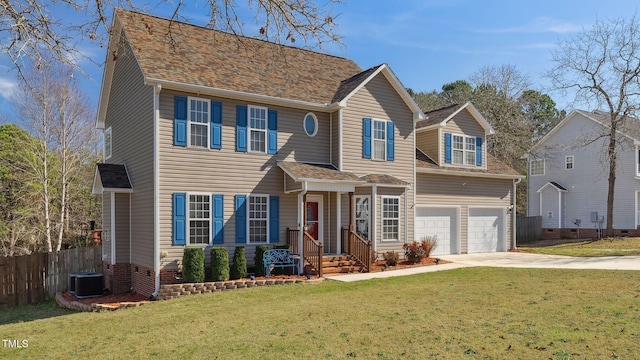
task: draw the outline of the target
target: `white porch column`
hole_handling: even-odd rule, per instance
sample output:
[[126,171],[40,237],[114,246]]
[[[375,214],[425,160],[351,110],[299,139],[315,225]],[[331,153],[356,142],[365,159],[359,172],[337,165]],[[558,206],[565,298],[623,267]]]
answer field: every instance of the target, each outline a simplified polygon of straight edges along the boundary
[[341,227],[341,197],[342,193],[338,192],[336,192],[336,238],[337,248],[336,250],[338,254],[342,253],[341,249],[342,245],[341,238],[342,234]]

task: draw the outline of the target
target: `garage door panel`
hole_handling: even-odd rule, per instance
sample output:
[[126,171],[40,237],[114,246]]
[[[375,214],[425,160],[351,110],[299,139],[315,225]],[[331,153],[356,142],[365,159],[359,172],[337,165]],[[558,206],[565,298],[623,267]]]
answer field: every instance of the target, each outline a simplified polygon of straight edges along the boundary
[[436,236],[437,240],[437,247],[432,251],[432,255],[441,255],[457,253],[457,238],[456,233],[457,225],[457,210],[454,208],[418,208],[416,212],[415,229],[416,237],[415,241],[421,241],[424,236]]
[[505,218],[503,209],[470,209],[468,223],[468,243],[467,249],[468,253],[477,253],[503,251],[504,234]]

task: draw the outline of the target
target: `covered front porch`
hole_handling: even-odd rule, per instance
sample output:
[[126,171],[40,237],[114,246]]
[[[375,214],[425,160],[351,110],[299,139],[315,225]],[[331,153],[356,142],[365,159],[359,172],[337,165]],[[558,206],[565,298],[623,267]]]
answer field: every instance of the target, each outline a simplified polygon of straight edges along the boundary
[[326,272],[337,272],[370,271],[373,254],[371,241],[356,231],[354,222],[355,194],[357,186],[366,186],[367,182],[354,174],[336,170],[333,166],[290,162],[279,162],[278,166],[284,171],[284,191],[287,196],[296,196],[298,228],[287,228],[287,243],[292,252],[300,255],[303,260],[300,265],[307,273],[312,272],[320,277]]

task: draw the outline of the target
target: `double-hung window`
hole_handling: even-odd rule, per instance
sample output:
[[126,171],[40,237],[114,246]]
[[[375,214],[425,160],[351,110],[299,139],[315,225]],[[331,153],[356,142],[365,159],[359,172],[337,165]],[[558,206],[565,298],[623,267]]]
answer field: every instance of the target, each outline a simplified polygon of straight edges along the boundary
[[109,159],[112,155],[112,129],[113,128],[109,127],[105,130],[104,135],[104,140],[103,138],[104,144],[104,160]]
[[565,169],[570,170],[574,168],[574,156],[572,155],[565,157]]
[[382,197],[382,241],[399,241],[399,197]]
[[189,194],[189,245],[209,244],[211,237],[211,230],[210,195],[202,194]]
[[373,159],[378,160],[386,160],[386,121],[373,120]]
[[476,137],[471,137],[459,135],[452,135],[452,144],[453,164],[468,165],[476,165]]
[[531,160],[530,165],[530,174],[531,176],[535,176],[544,175],[544,168],[545,166],[544,159],[538,159],[534,160]]
[[248,227],[249,243],[268,243],[268,234],[269,210],[268,206],[269,202],[269,195],[248,195]]
[[196,147],[208,148],[209,144],[210,108],[209,104],[210,104],[209,100],[191,97],[189,97],[188,106],[188,118],[189,142],[189,146]]
[[266,153],[267,125],[267,107],[250,106],[248,107],[249,113],[249,147],[250,145],[249,151],[258,152]]

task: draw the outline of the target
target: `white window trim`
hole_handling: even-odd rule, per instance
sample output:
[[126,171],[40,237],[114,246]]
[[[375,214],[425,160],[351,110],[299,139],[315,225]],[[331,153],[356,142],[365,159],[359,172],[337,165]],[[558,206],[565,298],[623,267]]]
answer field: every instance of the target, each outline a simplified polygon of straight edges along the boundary
[[[186,239],[186,247],[204,247],[208,246],[212,244],[212,236],[213,232],[212,215],[213,210],[212,195],[211,193],[197,192],[187,192],[186,195],[186,232],[187,230]],[[197,196],[209,196],[209,215],[208,219],[209,227],[209,238],[207,243],[199,244],[192,244],[190,236],[190,223],[191,219],[190,212],[190,206],[191,200],[190,198],[192,195]]]
[[[103,144],[104,146],[103,151],[104,159],[106,160],[112,157],[113,147],[112,149],[113,144],[112,137],[112,127],[110,126],[105,130],[103,140]],[[106,150],[108,149],[109,151]]]
[[[388,138],[387,129],[387,122],[391,121],[389,120],[376,119],[372,118],[371,131],[371,159],[375,161],[387,161],[388,154],[387,153],[387,142]],[[384,158],[375,158],[375,141],[381,142],[381,140],[375,140],[375,123],[377,122],[384,123]]]
[[[477,137],[473,136],[458,134],[452,134],[451,145],[451,164],[453,165],[472,166],[476,166],[477,162]],[[455,142],[454,137],[458,137],[462,138],[462,163],[455,162],[455,158],[454,153],[456,151],[460,151],[460,149],[455,149],[454,144]],[[467,139],[474,139],[474,150],[467,150],[466,147],[467,143]],[[474,155],[472,163],[465,163],[467,158],[467,154],[473,152]]]
[[636,172],[636,177],[639,177],[640,175],[640,146],[638,146],[637,145],[635,154]]
[[[315,114],[311,112],[310,112],[306,114],[303,119],[303,128],[306,134],[310,137],[314,137],[317,135],[318,131],[318,120]],[[310,134],[307,130],[306,127],[306,120],[308,116],[311,116],[313,118],[314,122],[314,132]]]
[[371,217],[372,209],[371,196],[369,195],[355,195],[355,200],[353,204],[353,214],[354,218],[352,219],[353,221],[354,226],[355,226],[357,218],[357,216],[356,212],[357,208],[358,198],[365,198],[369,200],[368,202],[368,206],[369,206],[367,219],[368,223],[368,228],[369,240],[371,237]]
[[[199,149],[209,148],[211,143],[210,128],[211,120],[212,116],[211,109],[211,104],[209,99],[188,96],[187,101],[187,147],[201,148]],[[207,108],[208,118],[206,123],[195,123],[202,126],[206,126],[207,143],[206,146],[196,146],[191,144],[191,126],[192,122],[191,117],[191,100],[206,102],[208,109]]]
[[[400,237],[401,231],[400,227],[401,213],[401,205],[400,196],[381,196],[380,221],[381,238],[380,239],[381,242],[396,242],[400,241]],[[398,220],[398,239],[384,239],[384,220]],[[395,218],[385,218],[384,213],[385,199],[397,199],[398,203],[398,215],[397,219]]]
[[[246,195],[246,206],[245,204],[246,212],[246,245],[266,245],[270,243],[270,194],[256,194],[252,193]],[[266,197],[267,214],[266,221],[266,242],[250,242],[250,222],[251,221],[250,214],[250,197]]]
[[[247,108],[247,151],[254,153],[267,154],[269,146],[268,141],[268,122],[269,120],[268,107],[252,105],[248,105]],[[255,128],[251,127],[251,109],[260,109],[265,111],[265,128],[263,129]],[[252,150],[251,135],[251,131],[259,131],[264,133],[264,151],[256,150]]]
[[[545,174],[545,159],[532,159],[529,165],[529,175],[532,176],[544,176]],[[542,163],[542,172],[539,174],[533,174],[533,164],[534,162],[538,162],[541,161]]]
[[[575,167],[575,157],[572,155],[568,155],[570,156],[565,156],[565,169],[568,170],[573,170]],[[569,164],[571,164],[571,168],[568,167]]]

